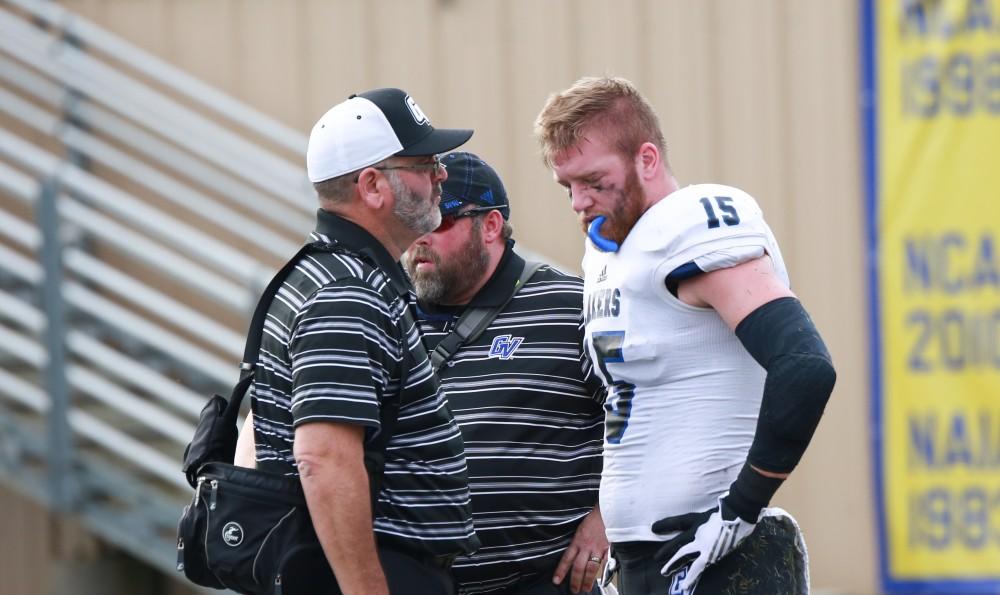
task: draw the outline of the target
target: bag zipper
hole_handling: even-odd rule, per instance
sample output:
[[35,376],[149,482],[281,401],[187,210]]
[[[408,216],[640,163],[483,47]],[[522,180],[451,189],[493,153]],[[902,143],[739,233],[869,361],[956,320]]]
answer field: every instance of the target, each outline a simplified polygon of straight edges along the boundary
[[217,501],[218,485],[218,480],[213,479],[210,483],[211,487],[210,502],[209,510],[216,510]]
[[[258,494],[267,498],[268,502],[273,501],[277,495],[282,502],[290,506],[295,506],[300,507],[305,506],[304,494],[292,494],[285,492],[273,490],[261,487],[247,485],[243,484],[236,480],[228,479],[232,484],[238,486],[239,491],[249,494]],[[218,490],[220,482],[226,482],[227,478],[209,480],[208,476],[203,476],[199,479],[199,483],[203,480],[209,484],[205,489],[213,489],[213,495],[208,496],[214,503],[214,491]]]
[[[284,515],[279,520],[268,532],[263,539],[252,564],[252,573],[251,575],[255,582],[259,583],[256,577],[257,575],[257,565],[265,545],[271,536],[285,521],[290,515],[294,513],[297,509],[294,507]],[[276,576],[276,580],[280,580],[280,573]]]
[[184,571],[184,564],[183,560],[184,552],[184,543],[183,538],[179,537],[177,545],[177,559],[176,570],[181,572]]
[[194,498],[194,507],[197,507],[199,501],[201,489],[206,479],[205,475],[198,478],[197,483],[196,490]]

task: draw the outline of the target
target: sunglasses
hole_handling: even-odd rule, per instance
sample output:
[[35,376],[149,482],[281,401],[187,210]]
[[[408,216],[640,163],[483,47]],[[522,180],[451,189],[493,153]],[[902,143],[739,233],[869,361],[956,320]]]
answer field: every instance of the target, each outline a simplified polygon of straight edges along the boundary
[[498,210],[498,207],[478,207],[466,211],[445,215],[442,216],[441,223],[435,230],[435,232],[445,232],[452,228],[459,219],[478,216],[494,210]]
[[[440,175],[448,168],[440,159],[438,155],[434,155],[433,160],[431,162],[408,165],[384,166],[373,166],[372,168],[380,171],[395,170],[403,170],[426,171],[431,172],[431,176]],[[354,177],[354,183],[358,183],[359,179],[359,173]]]

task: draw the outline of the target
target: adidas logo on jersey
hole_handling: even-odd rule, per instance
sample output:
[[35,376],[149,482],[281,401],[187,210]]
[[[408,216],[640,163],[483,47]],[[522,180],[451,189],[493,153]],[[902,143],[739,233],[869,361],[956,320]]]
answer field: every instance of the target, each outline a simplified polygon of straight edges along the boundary
[[606,280],[607,278],[607,266],[605,265],[601,270],[597,277],[596,282],[596,283],[600,283]]
[[489,353],[489,358],[498,357],[502,360],[507,360],[511,359],[516,351],[523,341],[524,337],[512,337],[512,335],[501,335],[494,338]]

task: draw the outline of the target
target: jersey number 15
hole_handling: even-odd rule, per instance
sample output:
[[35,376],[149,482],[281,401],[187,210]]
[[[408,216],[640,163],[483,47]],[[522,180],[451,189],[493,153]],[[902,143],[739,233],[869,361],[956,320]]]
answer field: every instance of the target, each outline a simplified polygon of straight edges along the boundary
[[[715,196],[714,198],[718,208],[722,213],[722,222],[729,226],[734,226],[740,224],[740,218],[734,206],[730,203],[734,200],[730,197],[720,196]],[[708,197],[704,197],[699,200],[705,211],[708,218],[708,228],[712,229],[720,227],[720,221],[711,202]]]
[[607,412],[605,425],[606,433],[606,439],[609,444],[619,444],[628,426],[635,389],[634,385],[627,382],[614,380],[608,368],[608,363],[619,363],[624,362],[623,350],[625,331],[604,331],[594,333],[591,338],[599,369],[609,389],[605,407]]

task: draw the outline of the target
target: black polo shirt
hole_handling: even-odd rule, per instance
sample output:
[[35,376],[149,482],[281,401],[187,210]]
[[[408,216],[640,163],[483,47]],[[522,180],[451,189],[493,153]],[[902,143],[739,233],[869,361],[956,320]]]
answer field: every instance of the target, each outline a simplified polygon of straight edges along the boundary
[[[442,386],[465,440],[476,530],[482,545],[474,555],[458,558],[453,569],[462,593],[486,592],[551,573],[584,516],[597,505],[602,459],[604,390],[583,352],[582,279],[543,265],[474,343],[462,347],[439,372]],[[502,304],[510,294],[526,263],[511,250],[511,242],[494,275],[469,305],[492,306]],[[436,308],[422,304],[418,313],[428,349],[432,349],[450,331],[463,308]]]
[[374,513],[374,529],[380,542],[422,553],[442,555],[473,551],[476,545],[471,516],[466,464],[459,429],[444,401],[415,323],[405,325],[404,311],[410,307],[409,284],[401,268],[380,243],[362,227],[320,209],[316,229],[309,241],[327,246],[325,251],[308,253],[291,272],[269,308],[251,395],[258,467],[262,470],[289,475],[298,475],[293,455],[294,427],[315,421],[365,425],[368,441],[379,431],[380,402],[398,393],[405,362],[410,364],[400,402],[398,423],[386,449],[385,473]]

